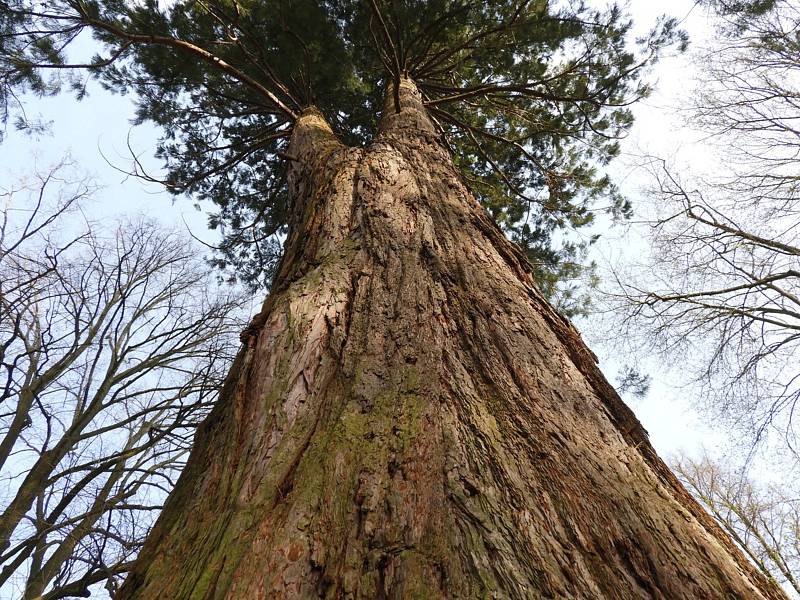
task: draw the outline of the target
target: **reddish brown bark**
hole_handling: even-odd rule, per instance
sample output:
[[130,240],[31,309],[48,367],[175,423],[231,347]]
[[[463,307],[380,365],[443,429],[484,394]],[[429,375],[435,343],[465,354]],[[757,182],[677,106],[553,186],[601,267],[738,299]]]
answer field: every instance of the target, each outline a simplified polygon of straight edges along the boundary
[[551,598],[778,599],[784,595],[753,569],[709,517],[691,499],[653,451],[640,424],[602,376],[575,329],[551,309],[536,290],[525,263],[464,186],[445,149],[440,144],[410,81],[401,85],[402,112],[386,111],[378,138],[365,150],[340,145],[318,112],[307,110],[296,125],[289,153],[293,158],[289,181],[295,220],[274,290],[250,330],[218,407],[200,432],[188,466],[128,580],[122,597],[139,599],[306,598]]

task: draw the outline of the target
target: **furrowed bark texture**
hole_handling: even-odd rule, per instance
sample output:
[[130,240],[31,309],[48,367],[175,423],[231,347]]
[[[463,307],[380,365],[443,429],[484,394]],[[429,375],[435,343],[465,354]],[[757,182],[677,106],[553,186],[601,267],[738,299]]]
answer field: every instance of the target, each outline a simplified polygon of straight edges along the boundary
[[783,593],[760,576],[679,484],[655,454],[641,426],[600,373],[576,331],[541,299],[522,259],[467,190],[432,128],[411,81],[401,82],[401,112],[389,104],[376,140],[366,149],[342,147],[317,111],[307,109],[296,125],[289,153],[293,159],[289,182],[295,221],[275,288],[250,329],[217,408],[199,433],[190,462],[120,596],[127,599],[397,599],[548,598],[779,599]]

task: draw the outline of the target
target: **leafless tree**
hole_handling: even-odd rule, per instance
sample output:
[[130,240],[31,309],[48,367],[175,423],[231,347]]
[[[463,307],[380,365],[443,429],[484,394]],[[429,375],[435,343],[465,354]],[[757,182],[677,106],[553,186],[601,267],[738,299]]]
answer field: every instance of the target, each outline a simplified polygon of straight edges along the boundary
[[93,191],[88,182],[63,179],[69,168],[62,164],[26,185],[4,191],[0,227],[0,479],[0,589],[4,597],[53,599],[88,595],[90,586],[103,584],[112,596],[180,471],[195,429],[214,401],[237,343],[241,303],[237,296],[216,292],[213,280],[189,241],[145,218],[122,221],[114,227],[88,224],[78,208]]
[[769,432],[778,430],[797,456],[797,431],[793,419],[800,396],[800,222],[800,40],[800,4],[779,0],[775,2],[718,6],[720,27],[717,44],[697,57],[703,79],[688,111],[690,122],[707,134],[708,140],[720,149],[720,170],[711,179],[677,172],[662,161],[654,161],[655,199],[660,215],[651,222],[654,257],[643,274],[619,276],[615,296],[628,319],[629,329],[648,339],[649,347],[666,351],[687,367],[696,356],[697,377],[704,385],[701,395],[719,413],[750,429],[757,442]]
[[706,456],[697,461],[685,456],[673,461],[672,468],[689,491],[699,500],[765,575],[774,579],[780,584],[800,597],[800,499],[797,495],[798,490],[792,490],[786,485],[760,485],[748,478],[747,473],[727,466]]

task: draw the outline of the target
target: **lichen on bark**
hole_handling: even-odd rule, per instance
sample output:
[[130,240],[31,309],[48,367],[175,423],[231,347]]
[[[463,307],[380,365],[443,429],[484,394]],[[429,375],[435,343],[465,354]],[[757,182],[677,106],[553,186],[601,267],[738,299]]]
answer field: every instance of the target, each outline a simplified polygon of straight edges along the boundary
[[525,262],[469,193],[431,124],[412,81],[400,81],[400,112],[388,105],[377,138],[366,148],[348,148],[338,142],[319,111],[307,109],[296,123],[289,151],[293,226],[272,293],[244,337],[245,342],[218,405],[197,436],[195,451],[120,596],[129,599],[316,598],[389,599],[567,598],[782,599],[782,593],[758,573],[687,494],[655,454],[640,424],[604,379],[577,333],[538,293]]

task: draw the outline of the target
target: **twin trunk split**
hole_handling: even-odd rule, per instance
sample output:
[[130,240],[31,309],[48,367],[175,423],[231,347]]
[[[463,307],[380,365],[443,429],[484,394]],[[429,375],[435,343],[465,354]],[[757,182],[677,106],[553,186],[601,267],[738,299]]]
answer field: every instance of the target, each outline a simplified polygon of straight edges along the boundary
[[522,259],[467,190],[430,122],[413,82],[402,80],[399,112],[389,105],[374,142],[365,148],[348,148],[339,143],[318,111],[306,110],[296,124],[288,153],[293,157],[289,177],[293,225],[273,291],[251,327],[216,408],[199,433],[191,459],[120,595],[127,599],[394,599],[551,598],[778,599],[783,594],[754,570],[708,516],[692,501],[654,452],[638,422],[602,376],[576,331],[540,297]]

